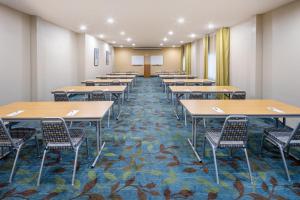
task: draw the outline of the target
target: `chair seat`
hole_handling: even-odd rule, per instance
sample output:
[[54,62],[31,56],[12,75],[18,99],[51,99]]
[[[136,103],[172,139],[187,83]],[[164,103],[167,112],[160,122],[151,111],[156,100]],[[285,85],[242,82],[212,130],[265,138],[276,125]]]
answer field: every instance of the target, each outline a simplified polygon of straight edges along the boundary
[[[221,130],[217,129],[213,130],[208,130],[206,133],[206,137],[214,147],[217,147],[218,145],[218,141],[220,140],[221,136]],[[219,145],[220,148],[241,148],[245,147],[245,145],[243,141],[221,141]]]
[[[19,146],[31,138],[36,132],[36,130],[32,128],[15,128],[10,130],[10,135],[15,146]],[[7,147],[11,147],[14,145],[9,141],[0,139],[0,146]]]
[[[85,133],[83,129],[75,128],[70,128],[69,131],[71,138],[71,140],[74,146],[75,147],[79,146],[84,139],[85,139]],[[67,149],[72,148],[71,144],[68,142],[60,142],[58,143],[54,142],[50,142],[47,144],[48,148],[53,149]]]
[[[287,127],[283,128],[275,128],[265,129],[264,134],[265,132],[266,137],[270,140],[283,146],[284,146],[287,144],[288,140],[292,134],[293,132],[293,130],[291,128]],[[290,143],[291,146],[300,146],[300,140],[291,140]]]

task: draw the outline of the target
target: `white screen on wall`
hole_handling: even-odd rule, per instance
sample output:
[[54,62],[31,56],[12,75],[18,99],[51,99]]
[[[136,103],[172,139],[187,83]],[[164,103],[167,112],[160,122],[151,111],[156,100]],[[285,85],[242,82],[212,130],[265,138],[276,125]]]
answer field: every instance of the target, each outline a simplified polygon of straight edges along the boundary
[[132,65],[139,66],[144,65],[144,56],[132,56],[131,63]]
[[163,64],[163,56],[161,55],[157,55],[159,56],[151,56],[150,60],[151,64],[151,65],[162,66]]

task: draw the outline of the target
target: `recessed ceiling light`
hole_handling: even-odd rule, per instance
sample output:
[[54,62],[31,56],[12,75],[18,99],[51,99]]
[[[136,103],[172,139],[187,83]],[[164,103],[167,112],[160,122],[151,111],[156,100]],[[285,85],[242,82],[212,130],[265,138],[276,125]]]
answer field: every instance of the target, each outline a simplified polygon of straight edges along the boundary
[[174,34],[173,31],[169,31],[168,33],[169,35],[173,35]]
[[125,35],[125,33],[126,32],[122,31],[121,30],[120,35]]
[[191,34],[190,35],[191,38],[195,38],[196,36],[197,35],[193,33]]
[[125,46],[121,45],[120,44],[120,48],[123,48]]
[[108,18],[107,21],[107,23],[112,24],[115,22],[113,18]]
[[135,43],[133,43],[132,46],[135,46]]
[[126,41],[129,42],[133,39],[130,38],[127,38]]
[[180,41],[181,44],[185,43],[183,42],[185,41]]
[[165,37],[164,39],[163,37],[163,41],[167,41],[169,39]]
[[181,17],[182,18],[178,18],[177,21],[179,24],[183,24],[185,21],[185,19]]
[[100,39],[104,38],[104,35],[103,34],[99,34],[99,38],[102,38]]
[[173,45],[171,46],[174,48],[177,46]]
[[160,46],[163,46],[165,44],[161,43],[160,42]]
[[215,27],[214,24],[209,24],[208,27],[209,29],[213,29]]
[[81,31],[83,31],[87,30],[87,27],[85,25],[81,25],[80,28]]
[[116,44],[116,41],[112,41],[112,44]]

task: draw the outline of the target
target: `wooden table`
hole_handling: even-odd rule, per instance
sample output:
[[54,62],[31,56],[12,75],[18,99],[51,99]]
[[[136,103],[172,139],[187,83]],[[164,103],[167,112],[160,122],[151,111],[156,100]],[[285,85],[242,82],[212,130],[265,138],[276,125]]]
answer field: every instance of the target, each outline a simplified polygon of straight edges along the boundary
[[177,83],[192,84],[200,84],[209,83],[213,84],[216,82],[208,79],[200,79],[196,78],[194,79],[163,79],[162,81],[164,86],[164,90],[165,92],[169,91],[166,89],[168,89],[167,87],[171,85],[173,85]]
[[137,75],[135,76],[140,75],[138,73],[134,72],[112,72],[114,73],[110,73],[106,75]]
[[66,86],[68,87],[64,87],[53,90],[52,93],[58,92],[59,91],[63,91],[67,93],[68,94],[89,94],[93,92],[94,91],[98,91],[100,90],[104,92],[105,93],[109,94],[109,97],[111,101],[112,99],[112,95],[113,95],[117,98],[118,110],[118,114],[116,119],[118,119],[121,113],[121,104],[123,104],[124,97],[126,88],[126,86]]
[[116,81],[120,82],[123,85],[127,85],[128,95],[130,91],[130,88],[134,87],[133,86],[133,79],[88,79],[90,80],[85,80],[80,83],[85,83],[90,82],[94,83],[96,85],[106,84],[109,85],[115,82]]
[[189,75],[183,75],[177,74],[179,75],[174,74],[176,75],[160,75],[158,76],[162,79],[190,79],[197,78],[197,76]]
[[[97,125],[96,127],[97,139],[97,155],[92,165],[94,167],[98,159],[105,144],[101,137],[101,122],[106,113],[109,113],[111,106],[112,108],[113,102],[111,101],[103,101],[99,102],[17,102],[2,106],[0,106],[0,116],[4,121],[8,121],[10,122],[15,121],[19,121],[42,120],[43,118],[56,117],[63,118],[68,121],[95,121]],[[74,114],[71,114],[75,111],[78,111]]]
[[136,80],[136,75],[101,75],[103,76],[98,76],[95,78],[100,79],[133,79],[133,83],[135,86]]
[[186,110],[192,117],[192,140],[188,139],[189,142],[195,154],[199,161],[202,161],[196,150],[196,143],[197,133],[196,129],[197,125],[197,119],[202,118],[202,119],[209,118],[224,118],[231,115],[244,115],[248,117],[252,117],[259,118],[257,117],[272,118],[284,118],[291,117],[300,117],[300,108],[274,100],[180,100],[180,102]]

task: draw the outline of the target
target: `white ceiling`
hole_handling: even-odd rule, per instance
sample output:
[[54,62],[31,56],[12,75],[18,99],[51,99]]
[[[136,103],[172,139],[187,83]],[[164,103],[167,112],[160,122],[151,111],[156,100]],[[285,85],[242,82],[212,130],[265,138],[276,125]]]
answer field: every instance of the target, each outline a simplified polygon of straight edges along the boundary
[[[74,31],[79,32],[80,25],[87,25],[87,34],[96,35],[102,34],[106,37],[102,39],[108,42],[116,41],[115,46],[120,45],[128,46],[134,43],[140,47],[157,47],[161,42],[165,36],[169,39],[164,46],[180,45],[180,41],[189,42],[206,33],[210,32],[207,24],[212,23],[217,27],[228,26],[232,26],[257,14],[261,14],[292,1],[293,0],[0,0],[0,2],[8,6],[32,15],[36,15],[56,24],[70,29]],[[115,24],[109,24],[105,21],[110,17],[114,18]],[[185,20],[185,24],[178,24],[177,19],[182,16]],[[192,33],[196,33],[196,38],[193,39],[188,36]],[[167,34],[171,30],[175,33],[171,37]],[[133,39],[130,43],[126,41],[127,36]],[[121,31],[127,32],[124,36],[119,35]]]

